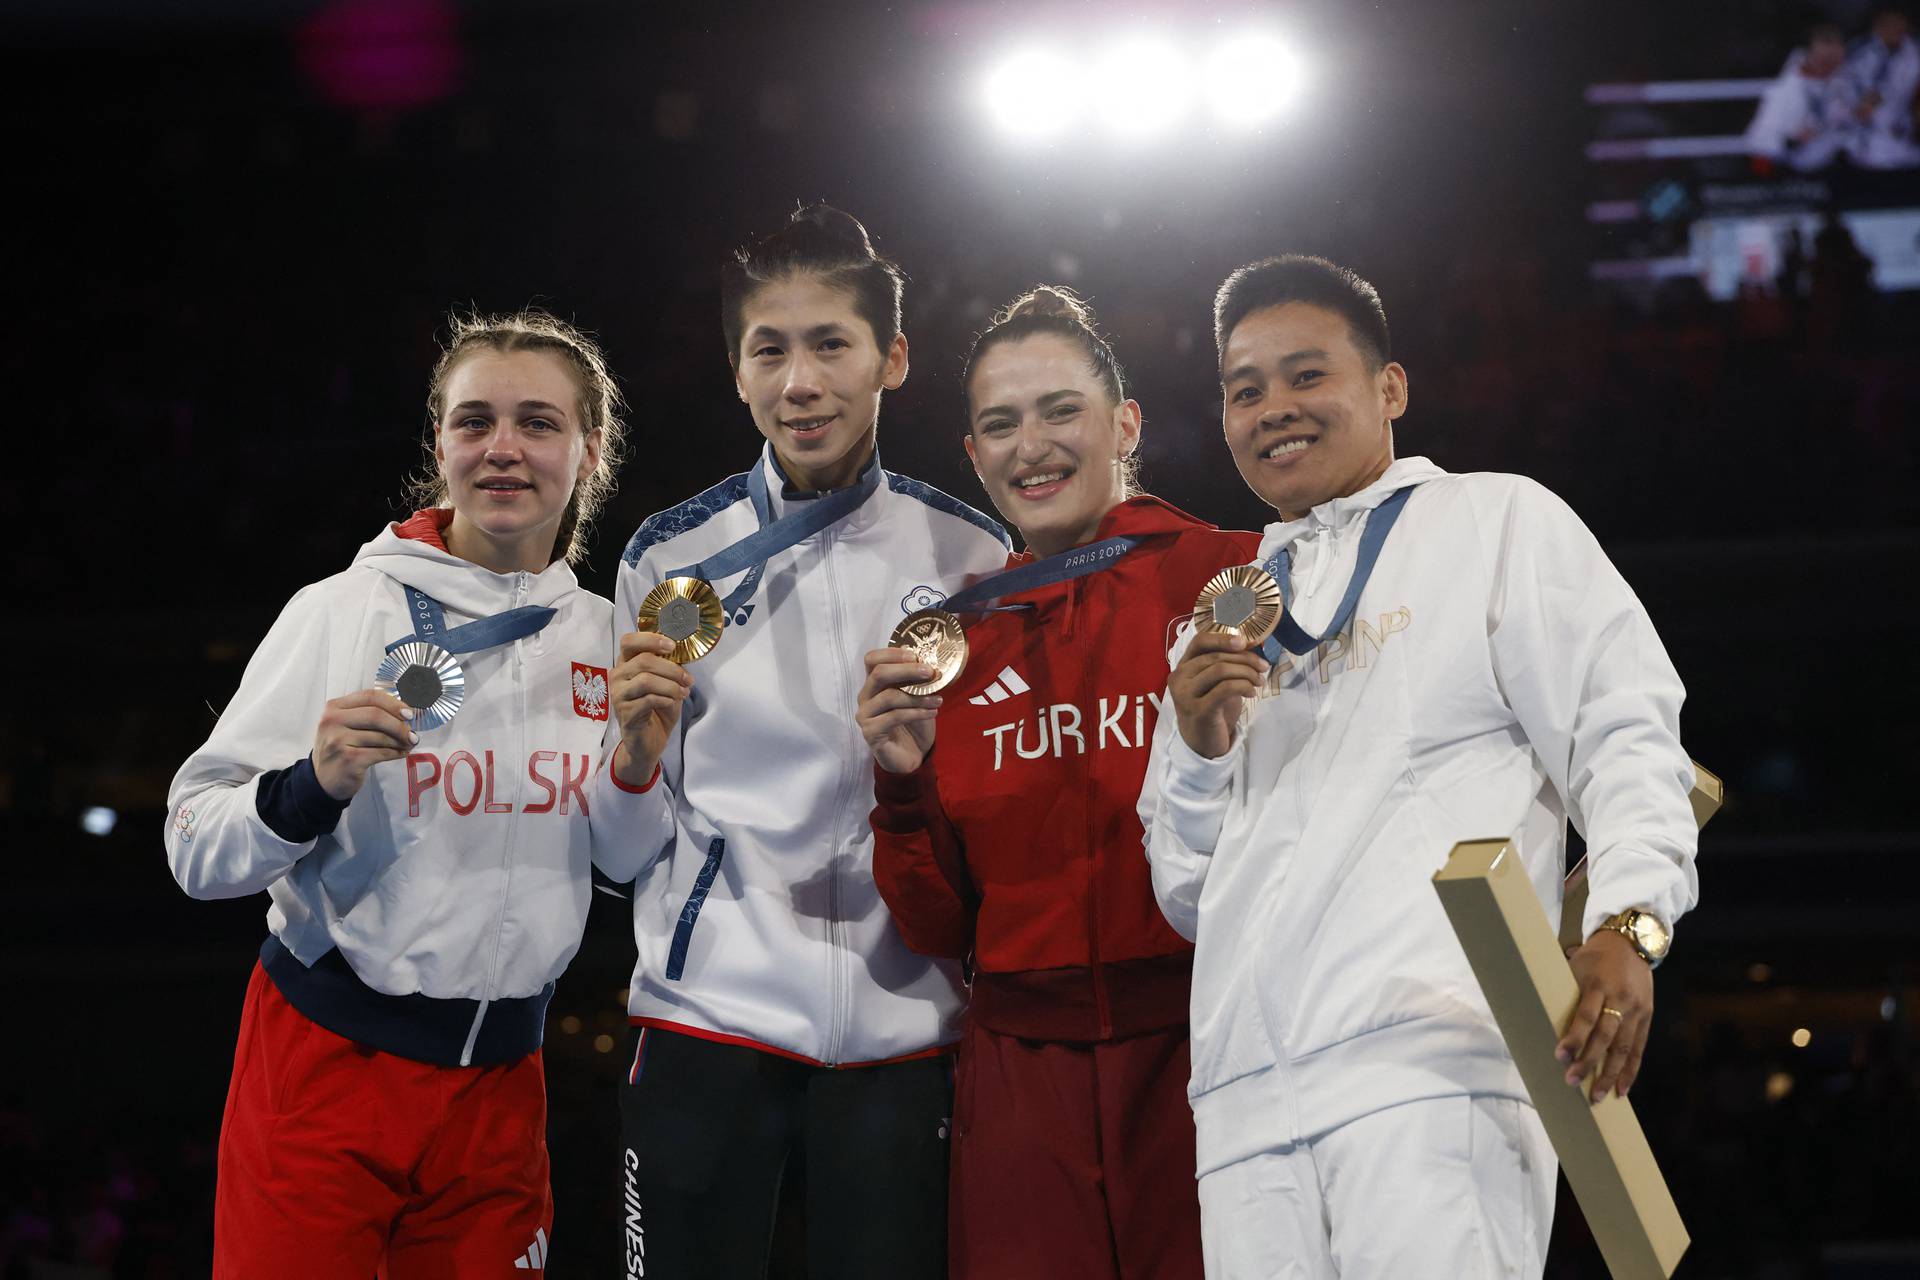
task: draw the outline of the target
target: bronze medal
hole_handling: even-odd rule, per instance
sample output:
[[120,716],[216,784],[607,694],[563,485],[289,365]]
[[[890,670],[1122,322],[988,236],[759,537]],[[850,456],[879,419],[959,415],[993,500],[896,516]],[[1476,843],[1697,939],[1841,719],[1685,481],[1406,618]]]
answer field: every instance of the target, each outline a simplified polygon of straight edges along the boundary
[[635,624],[637,630],[658,632],[675,642],[670,659],[683,666],[710,653],[718,644],[725,621],[721,601],[712,586],[703,580],[691,577],[675,577],[660,582],[645,597],[638,611]]
[[1213,577],[1201,591],[1193,609],[1192,622],[1198,632],[1222,632],[1245,636],[1250,646],[1258,646],[1275,631],[1283,611],[1283,598],[1278,582],[1259,566],[1243,565],[1224,570]]
[[936,669],[936,675],[927,681],[898,687],[914,696],[927,696],[938,692],[952,683],[965,668],[969,646],[957,616],[938,608],[926,608],[907,615],[896,627],[889,638],[888,647],[913,650],[917,660]]

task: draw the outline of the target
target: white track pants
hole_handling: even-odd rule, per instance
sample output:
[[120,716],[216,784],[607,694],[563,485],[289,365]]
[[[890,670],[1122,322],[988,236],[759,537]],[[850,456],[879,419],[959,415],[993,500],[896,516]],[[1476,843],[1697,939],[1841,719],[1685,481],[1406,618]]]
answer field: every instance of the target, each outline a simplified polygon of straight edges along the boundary
[[1403,1104],[1370,1113],[1309,1141],[1265,1151],[1199,1178],[1206,1275],[1211,1280],[1487,1280],[1513,1278],[1536,1280],[1543,1274],[1558,1167],[1539,1117],[1531,1105],[1505,1097],[1458,1095]]

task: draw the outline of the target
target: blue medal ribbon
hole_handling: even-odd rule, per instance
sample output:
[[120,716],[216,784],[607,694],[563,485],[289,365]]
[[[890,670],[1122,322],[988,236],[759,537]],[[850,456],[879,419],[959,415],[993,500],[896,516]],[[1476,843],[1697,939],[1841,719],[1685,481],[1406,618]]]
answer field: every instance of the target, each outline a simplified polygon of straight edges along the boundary
[[671,571],[666,577],[695,577],[710,583],[746,570],[744,578],[723,601],[723,610],[729,618],[753,596],[770,558],[834,524],[864,503],[879,487],[881,471],[877,453],[852,487],[816,495],[800,495],[808,500],[796,510],[778,520],[772,520],[764,454],[748,475],[749,492],[759,524],[758,530],[695,565]]
[[408,597],[414,632],[387,645],[385,651],[390,653],[401,646],[416,641],[434,645],[451,654],[460,655],[499,646],[539,632],[553,619],[557,611],[547,606],[523,606],[452,628],[447,626],[441,604],[418,588],[402,583]]
[[1083,577],[1111,567],[1138,545],[1142,539],[1125,536],[1115,536],[1068,550],[1021,566],[1001,571],[979,581],[950,597],[939,607],[951,613],[993,611],[999,600],[1037,588]]
[[1276,580],[1282,593],[1283,613],[1276,631],[1261,646],[1261,654],[1271,665],[1278,666],[1282,649],[1295,655],[1303,655],[1314,650],[1327,639],[1340,634],[1350,622],[1359,598],[1374,569],[1381,549],[1416,485],[1408,485],[1392,493],[1373,510],[1362,534],[1354,572],[1326,633],[1318,638],[1310,635],[1293,619],[1291,585],[1291,552],[1286,548],[1280,549],[1262,565],[1263,569]]

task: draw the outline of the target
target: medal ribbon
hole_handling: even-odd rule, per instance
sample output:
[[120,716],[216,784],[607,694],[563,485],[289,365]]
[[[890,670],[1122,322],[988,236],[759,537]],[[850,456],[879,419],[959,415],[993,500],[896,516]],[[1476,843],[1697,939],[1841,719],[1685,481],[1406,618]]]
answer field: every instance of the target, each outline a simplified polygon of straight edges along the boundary
[[1276,632],[1261,645],[1262,656],[1272,665],[1278,665],[1282,648],[1295,655],[1303,655],[1314,650],[1325,640],[1342,632],[1349,624],[1361,593],[1370,577],[1385,541],[1416,485],[1409,485],[1394,492],[1378,505],[1371,514],[1361,538],[1355,569],[1327,632],[1321,637],[1310,636],[1295,620],[1291,611],[1291,551],[1283,547],[1261,566],[1275,579],[1281,590],[1284,610]]
[[558,611],[546,606],[523,606],[452,628],[447,626],[441,604],[416,587],[402,584],[408,596],[415,632],[385,646],[387,653],[416,640],[436,646],[451,654],[459,655],[495,647],[537,633],[548,625]]
[[745,577],[722,602],[727,617],[752,597],[771,557],[834,524],[864,503],[878,489],[881,473],[877,453],[853,486],[810,498],[785,517],[773,521],[765,472],[766,460],[764,454],[749,474],[748,488],[760,527],[756,532],[692,566],[674,570],[667,577],[691,576],[711,583],[747,569]]
[[950,597],[939,607],[951,613],[990,612],[1001,599],[1040,587],[1084,577],[1111,567],[1138,545],[1141,538],[1115,536],[1059,553],[1015,568],[1003,570],[979,581]]

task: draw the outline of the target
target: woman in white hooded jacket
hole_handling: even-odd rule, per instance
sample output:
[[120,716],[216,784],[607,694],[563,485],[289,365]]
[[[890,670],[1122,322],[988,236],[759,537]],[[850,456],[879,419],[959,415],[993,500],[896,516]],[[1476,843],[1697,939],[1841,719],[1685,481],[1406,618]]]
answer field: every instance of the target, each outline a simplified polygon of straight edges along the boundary
[[[581,589],[568,563],[610,485],[621,437],[618,394],[597,348],[569,326],[541,313],[458,320],[431,380],[428,432],[433,461],[422,510],[366,543],[347,570],[296,593],[261,644],[209,739],[182,767],[172,784],[166,842],[174,877],[195,898],[269,894],[268,935],[248,988],[218,1152],[214,1274],[223,1276],[508,1275],[544,1269],[551,1219],[540,1037],[552,985],[577,948],[588,909],[590,853],[588,795],[606,721],[610,602]],[[375,680],[390,653],[406,645],[434,645],[462,669],[459,705],[410,706]]]
[[1173,926],[1195,941],[1191,1077],[1206,1269],[1209,1278],[1539,1277],[1544,1266],[1556,1174],[1554,1153],[1430,882],[1457,840],[1510,836],[1545,908],[1558,913],[1569,817],[1588,841],[1591,893],[1571,960],[1582,998],[1558,1045],[1570,1088],[1590,1080],[1594,1101],[1634,1084],[1653,1006],[1653,970],[1697,892],[1691,766],[1677,735],[1683,688],[1644,610],[1578,517],[1543,487],[1513,474],[1450,475],[1424,458],[1395,458],[1393,424],[1408,405],[1407,373],[1390,358],[1385,314],[1372,285],[1324,260],[1289,255],[1241,268],[1222,286],[1216,308],[1227,444],[1247,485],[1279,512],[1258,552],[1288,602],[1278,636],[1260,650],[1220,633],[1181,638],[1140,801],[1157,900]]

